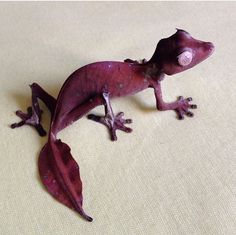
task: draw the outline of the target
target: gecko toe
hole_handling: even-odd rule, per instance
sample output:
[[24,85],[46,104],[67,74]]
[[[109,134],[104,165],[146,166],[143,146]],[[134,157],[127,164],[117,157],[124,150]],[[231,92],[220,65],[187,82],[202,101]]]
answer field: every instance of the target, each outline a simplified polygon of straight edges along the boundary
[[189,111],[185,113],[187,114],[186,115],[189,117],[193,117],[195,115],[191,112]]
[[23,126],[25,123],[26,122],[22,121],[18,123],[14,123],[9,126],[12,128],[12,129]]
[[124,112],[119,112],[116,116],[117,119],[121,119],[124,115]]
[[128,127],[124,126],[118,126],[118,128],[116,128],[127,133],[131,133],[132,131],[132,129]]
[[117,141],[117,138],[115,130],[111,130],[110,132],[111,136],[111,140],[113,141]]
[[125,119],[124,123],[127,124],[131,124],[132,123],[132,119]]
[[87,114],[87,118],[90,120],[92,120],[98,122],[100,121],[101,117],[93,114],[89,114],[88,116]]
[[191,107],[189,108],[193,109],[197,109],[197,105],[195,104],[193,104],[189,106]]
[[179,120],[183,120],[184,118],[184,116],[182,112],[177,112],[178,118]]

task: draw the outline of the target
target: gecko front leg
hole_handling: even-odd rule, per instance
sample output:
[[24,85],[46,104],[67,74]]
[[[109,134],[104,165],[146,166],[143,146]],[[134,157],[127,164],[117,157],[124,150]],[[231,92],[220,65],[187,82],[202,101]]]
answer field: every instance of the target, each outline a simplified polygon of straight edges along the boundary
[[162,97],[162,93],[160,81],[158,81],[153,87],[154,89],[156,101],[156,106],[158,110],[163,111],[168,110],[172,110],[176,111],[177,115],[180,120],[184,119],[184,115],[189,116],[187,117],[192,117],[195,115],[188,109],[196,109],[198,105],[192,104],[189,103],[192,101],[192,97],[184,98],[181,96],[179,97],[177,101],[169,103],[164,102]]
[[123,118],[124,114],[123,112],[120,112],[116,115],[115,116],[111,106],[109,94],[108,92],[103,92],[103,98],[105,102],[104,106],[105,108],[105,116],[99,116],[92,114],[87,115],[88,119],[98,122],[108,127],[110,134],[112,142],[113,141],[117,140],[116,131],[116,130],[120,130],[125,132],[128,133],[132,132],[132,129],[128,127],[125,126],[125,124],[133,123],[131,119],[125,119]]

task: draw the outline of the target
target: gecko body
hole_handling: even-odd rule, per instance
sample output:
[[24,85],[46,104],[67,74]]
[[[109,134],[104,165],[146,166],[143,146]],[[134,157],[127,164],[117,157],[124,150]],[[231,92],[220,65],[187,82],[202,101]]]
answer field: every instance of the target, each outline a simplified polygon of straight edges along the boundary
[[19,110],[15,113],[22,119],[19,123],[15,123],[10,126],[13,128],[28,125],[35,127],[40,136],[45,136],[46,132],[40,123],[42,111],[40,110],[38,99],[41,99],[49,109],[51,113],[51,123],[47,142],[40,152],[38,164],[40,177],[43,183],[50,194],[60,202],[77,212],[88,221],[92,221],[92,218],[85,213],[83,209],[82,182],[80,176],[78,164],[71,155],[69,146],[57,138],[58,132],[88,113],[92,109],[99,105],[104,105],[105,109],[105,116],[99,116],[89,113],[88,118],[92,120],[103,124],[108,128],[112,140],[117,140],[116,130],[121,130],[128,133],[133,130],[125,125],[131,123],[132,119],[125,119],[123,111],[115,115],[111,106],[110,99],[116,97],[121,97],[135,94],[145,89],[150,88],[154,89],[157,110],[175,110],[179,119],[183,119],[185,115],[192,117],[193,113],[188,109],[194,109],[198,107],[194,104],[191,104],[192,98],[183,98],[181,95],[176,101],[169,103],[164,102],[162,98],[161,82],[165,77],[165,75],[172,75],[187,70],[198,64],[210,56],[214,50],[214,44],[198,40],[193,38],[190,34],[183,30],[177,29],[177,32],[170,37],[160,40],[152,57],[148,61],[144,59],[140,61],[127,59],[123,62],[115,61],[106,61],[93,63],[80,68],[71,74],[65,82],[62,87],[57,98],[53,97],[44,90],[36,83],[30,85],[32,92],[32,106],[28,108],[27,114]]

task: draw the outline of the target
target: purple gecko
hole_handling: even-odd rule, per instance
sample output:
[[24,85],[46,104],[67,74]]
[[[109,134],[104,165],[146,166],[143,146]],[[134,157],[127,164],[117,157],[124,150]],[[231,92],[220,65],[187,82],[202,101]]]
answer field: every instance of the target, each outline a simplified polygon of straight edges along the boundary
[[187,70],[198,64],[210,56],[214,50],[214,46],[211,42],[206,42],[194,39],[189,33],[183,30],[177,29],[177,32],[170,37],[160,40],[153,55],[149,61],[144,59],[140,62],[135,60],[127,59],[123,62],[106,61],[89,64],[73,72],[65,82],[60,91],[56,99],[43,90],[38,84],[34,83],[30,85],[32,92],[32,107],[28,107],[28,112],[24,114],[21,110],[16,111],[16,115],[22,119],[19,123],[15,123],[10,126],[13,128],[28,125],[35,127],[41,137],[47,135],[40,123],[42,110],[39,108],[38,98],[44,102],[51,112],[51,123],[48,137],[48,141],[41,150],[38,162],[40,178],[51,195],[63,204],[76,211],[84,218],[89,221],[93,219],[85,213],[82,207],[83,200],[82,191],[82,183],[80,178],[79,167],[71,155],[69,146],[56,137],[58,132],[83,116],[98,105],[104,105],[105,109],[105,116],[98,116],[90,113],[87,118],[103,124],[108,128],[112,141],[117,140],[116,130],[121,130],[128,133],[133,130],[125,125],[131,123],[132,119],[124,119],[122,111],[116,115],[113,112],[110,101],[111,98],[125,96],[134,94],[147,88],[153,88],[156,101],[156,106],[158,110],[172,110],[176,111],[179,119],[183,119],[184,115],[192,117],[193,113],[188,109],[195,109],[198,107],[194,104],[190,104],[193,98],[183,98],[181,95],[175,102],[169,103],[164,102],[162,98],[161,82],[166,75],[172,75]]

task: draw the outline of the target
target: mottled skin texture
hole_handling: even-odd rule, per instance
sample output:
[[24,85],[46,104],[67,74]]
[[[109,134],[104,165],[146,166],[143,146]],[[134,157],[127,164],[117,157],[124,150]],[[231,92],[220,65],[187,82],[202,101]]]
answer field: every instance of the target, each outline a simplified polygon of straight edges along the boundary
[[156,106],[158,110],[176,110],[179,119],[183,119],[185,115],[192,117],[193,113],[189,109],[197,108],[195,104],[190,104],[191,97],[185,99],[181,95],[175,102],[169,103],[165,103],[162,98],[161,86],[161,82],[164,78],[165,74],[172,75],[188,69],[205,60],[208,56],[212,54],[214,47],[212,43],[200,41],[192,38],[190,34],[183,30],[178,30],[175,34],[168,38],[160,40],[154,53],[149,61],[143,60],[139,62],[129,59],[122,62],[109,61],[93,63],[85,66],[73,72],[65,82],[56,99],[43,90],[38,84],[34,83],[30,86],[32,90],[32,107],[29,107],[27,114],[19,110],[15,113],[22,119],[19,123],[15,123],[10,126],[13,128],[22,126],[25,124],[35,127],[41,136],[47,135],[40,123],[42,113],[39,107],[38,98],[42,100],[50,110],[52,115],[48,141],[40,152],[39,161],[39,171],[41,179],[43,183],[51,195],[63,204],[76,211],[89,222],[93,220],[85,213],[82,207],[83,200],[82,191],[82,183],[80,177],[78,165],[71,155],[69,146],[57,139],[57,133],[64,128],[86,114],[95,107],[103,104],[105,108],[105,116],[102,117],[91,114],[87,118],[103,124],[110,130],[111,140],[117,140],[116,129],[131,133],[132,129],[125,126],[125,124],[131,123],[131,119],[124,119],[122,111],[115,116],[110,103],[110,98],[125,96],[134,94],[147,88],[153,88],[156,101]]

